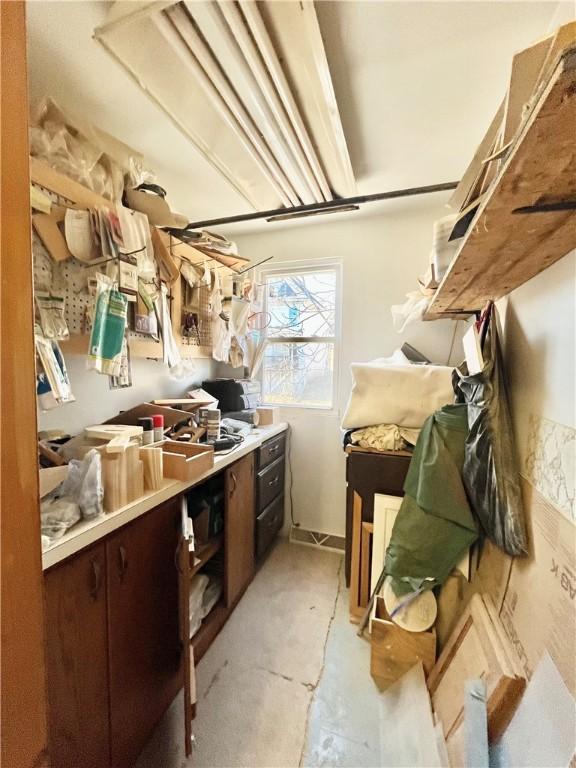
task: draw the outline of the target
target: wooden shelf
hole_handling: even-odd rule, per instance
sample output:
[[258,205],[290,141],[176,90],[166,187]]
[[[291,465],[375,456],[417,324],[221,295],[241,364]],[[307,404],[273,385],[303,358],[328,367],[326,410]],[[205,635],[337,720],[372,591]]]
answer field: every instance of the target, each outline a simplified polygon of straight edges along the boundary
[[426,314],[425,319],[438,319],[454,313],[470,313],[483,307],[488,300],[495,300],[507,294],[553,264],[576,246],[576,210],[513,214],[516,208],[576,199],[576,49],[572,48],[563,55],[520,130],[501,169],[475,216],[461,246],[436,292]]
[[214,537],[199,550],[194,552],[194,556],[200,560],[200,562],[190,567],[190,576],[191,578],[197,574],[199,570],[207,564],[211,558],[221,550],[223,545],[223,534]]
[[[130,336],[129,343],[131,357],[161,359],[163,355],[163,350],[161,342],[157,342],[152,339]],[[89,341],[89,335],[76,334],[71,336],[67,340],[59,342],[60,347],[65,354],[86,354],[88,349]],[[179,347],[180,353],[183,358],[210,358],[212,353],[211,348],[179,343]]]

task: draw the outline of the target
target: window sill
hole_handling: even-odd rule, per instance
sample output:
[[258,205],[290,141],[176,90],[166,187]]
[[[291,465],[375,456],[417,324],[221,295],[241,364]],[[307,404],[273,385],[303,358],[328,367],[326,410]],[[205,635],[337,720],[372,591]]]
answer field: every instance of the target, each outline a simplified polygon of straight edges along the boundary
[[320,406],[314,405],[292,404],[283,403],[263,402],[261,407],[272,407],[296,411],[314,411],[318,413],[330,416],[339,417],[340,413],[338,409],[336,409],[332,406]]

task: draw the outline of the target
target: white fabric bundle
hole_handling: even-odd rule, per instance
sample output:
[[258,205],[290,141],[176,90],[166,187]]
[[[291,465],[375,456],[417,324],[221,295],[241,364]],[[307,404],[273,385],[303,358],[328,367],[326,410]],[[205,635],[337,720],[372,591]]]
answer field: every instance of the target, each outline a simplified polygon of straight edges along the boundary
[[451,382],[452,368],[447,366],[423,365],[389,364],[383,359],[367,363],[351,363],[353,386],[342,423],[342,429],[360,428],[380,424],[394,424],[399,426],[420,429],[428,416],[445,404],[453,402],[454,396]]

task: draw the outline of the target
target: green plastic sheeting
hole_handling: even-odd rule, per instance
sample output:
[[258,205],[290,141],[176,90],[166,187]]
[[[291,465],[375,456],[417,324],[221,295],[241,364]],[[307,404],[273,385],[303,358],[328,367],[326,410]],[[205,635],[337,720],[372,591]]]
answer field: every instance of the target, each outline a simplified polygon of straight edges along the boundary
[[462,480],[465,441],[468,433],[467,408],[465,404],[446,405],[426,420],[419,437],[404,485],[405,494],[394,525],[385,560],[385,572],[393,577],[393,588],[397,595],[406,594],[420,588],[432,588],[443,583],[478,536],[478,530],[466,494]]

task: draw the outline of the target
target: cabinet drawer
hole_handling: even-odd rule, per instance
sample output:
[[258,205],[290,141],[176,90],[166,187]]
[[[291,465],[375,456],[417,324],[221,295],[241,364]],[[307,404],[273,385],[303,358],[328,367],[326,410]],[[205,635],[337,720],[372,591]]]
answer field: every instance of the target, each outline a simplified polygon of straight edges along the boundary
[[275,537],[282,527],[284,519],[284,494],[281,494],[256,518],[256,557],[259,558],[267,551]]
[[274,498],[283,492],[284,488],[284,481],[285,461],[283,456],[258,473],[258,497],[257,512],[261,512]]
[[267,466],[280,457],[284,455],[285,451],[285,445],[286,437],[284,433],[265,442],[259,449],[259,462],[258,460],[259,469],[262,469]]

